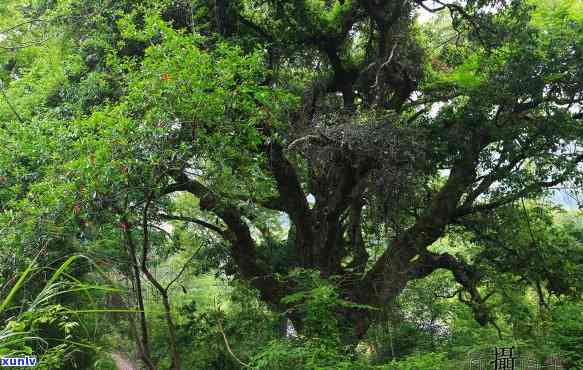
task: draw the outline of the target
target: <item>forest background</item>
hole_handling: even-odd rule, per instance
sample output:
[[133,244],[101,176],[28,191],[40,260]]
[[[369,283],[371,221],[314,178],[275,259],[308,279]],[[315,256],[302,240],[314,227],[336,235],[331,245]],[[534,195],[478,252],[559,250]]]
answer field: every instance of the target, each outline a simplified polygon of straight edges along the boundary
[[583,225],[580,210],[583,151],[583,2],[579,0],[431,0],[160,0],[4,0],[0,9],[0,356],[37,356],[41,369],[117,369],[122,364],[148,369],[463,369],[469,358],[493,347],[513,347],[541,362],[583,370]]

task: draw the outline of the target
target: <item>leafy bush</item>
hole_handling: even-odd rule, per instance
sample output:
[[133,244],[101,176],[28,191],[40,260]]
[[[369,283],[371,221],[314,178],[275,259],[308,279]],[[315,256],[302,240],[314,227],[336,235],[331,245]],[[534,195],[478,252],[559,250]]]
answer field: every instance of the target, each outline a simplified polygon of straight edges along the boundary
[[559,351],[566,361],[566,365],[571,369],[583,369],[583,322],[582,318],[583,306],[582,302],[566,302],[555,307],[552,313],[552,318],[550,334],[550,341],[555,349]]
[[417,353],[409,356],[399,361],[394,361],[389,365],[381,368],[388,370],[444,370],[448,361],[446,353],[436,352],[429,352],[427,353]]
[[333,340],[317,339],[291,339],[275,340],[253,357],[250,366],[252,369],[263,370],[280,370],[313,369],[331,370],[340,369],[374,369],[364,361],[353,356],[347,351],[342,350]]

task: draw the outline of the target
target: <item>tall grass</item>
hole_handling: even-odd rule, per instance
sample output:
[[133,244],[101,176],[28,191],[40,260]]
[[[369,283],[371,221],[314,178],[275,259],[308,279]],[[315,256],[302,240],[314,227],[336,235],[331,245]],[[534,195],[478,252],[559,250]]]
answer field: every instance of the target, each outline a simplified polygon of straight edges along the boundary
[[[105,313],[110,311],[106,309],[94,309],[93,297],[90,291],[98,290],[105,291],[118,291],[116,289],[99,285],[85,283],[67,273],[67,269],[76,261],[80,259],[87,259],[95,266],[90,259],[82,255],[75,255],[68,258],[54,270],[40,292],[29,302],[20,302],[17,298],[20,291],[26,288],[27,283],[34,281],[39,272],[46,271],[48,267],[38,266],[38,254],[20,275],[6,296],[0,302],[0,316],[3,320],[0,324],[0,356],[9,356],[31,354],[31,345],[35,343],[44,349],[44,355],[50,355],[57,362],[64,359],[74,351],[91,350],[99,350],[96,346],[76,341],[74,337],[68,334],[64,339],[52,338],[43,338],[28,327],[26,323],[31,321],[40,320],[48,315],[58,316],[52,318],[58,321],[65,317],[90,313]],[[91,309],[76,310],[55,303],[55,299],[59,296],[70,293],[77,294],[83,294],[90,303]],[[60,322],[61,326],[67,330],[80,325],[69,317],[66,322]],[[53,343],[60,340],[62,343],[53,348],[49,347],[49,341]]]

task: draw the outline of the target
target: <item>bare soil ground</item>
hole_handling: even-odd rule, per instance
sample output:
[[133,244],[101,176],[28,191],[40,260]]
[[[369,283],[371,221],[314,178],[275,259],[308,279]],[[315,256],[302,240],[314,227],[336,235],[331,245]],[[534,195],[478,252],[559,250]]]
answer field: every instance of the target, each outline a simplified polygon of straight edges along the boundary
[[131,363],[131,361],[127,359],[125,355],[121,353],[117,352],[111,354],[112,357],[115,362],[118,369],[119,370],[139,370],[138,367]]

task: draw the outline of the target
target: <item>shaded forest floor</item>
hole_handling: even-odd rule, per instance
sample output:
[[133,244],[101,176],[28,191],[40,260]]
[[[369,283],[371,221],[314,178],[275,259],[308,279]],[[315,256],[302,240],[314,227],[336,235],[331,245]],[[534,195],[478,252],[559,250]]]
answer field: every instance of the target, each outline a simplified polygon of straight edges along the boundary
[[116,365],[118,370],[139,370],[137,369],[139,368],[134,365],[127,359],[125,355],[119,352],[115,352],[111,354],[111,356],[115,362]]

